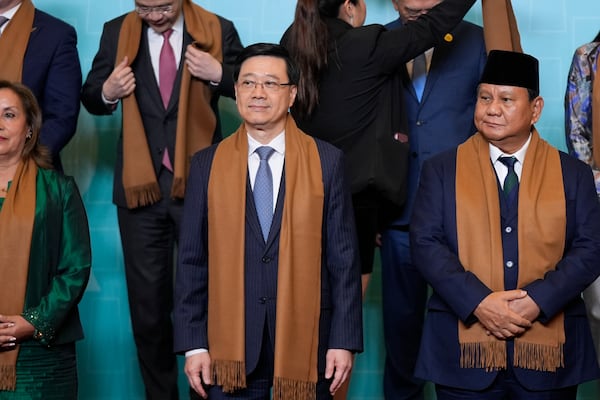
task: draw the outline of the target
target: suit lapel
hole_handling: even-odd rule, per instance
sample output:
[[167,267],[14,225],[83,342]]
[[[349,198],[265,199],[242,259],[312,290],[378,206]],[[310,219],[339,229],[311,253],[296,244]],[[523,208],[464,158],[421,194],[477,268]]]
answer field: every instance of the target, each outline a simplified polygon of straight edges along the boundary
[[158,110],[164,109],[162,102],[159,88],[155,73],[152,65],[148,41],[148,26],[144,24],[142,31],[142,36],[140,46],[136,60],[136,85],[141,89],[147,93],[147,98],[154,103],[154,108]]
[[281,229],[282,215],[285,196],[285,166],[282,173],[282,175],[277,200],[271,227],[267,241],[267,249],[271,246],[279,234]]
[[441,60],[447,59],[447,54],[450,50],[450,46],[447,42],[443,42],[435,47],[432,54],[432,57],[424,89],[421,103],[426,102],[427,98],[435,85],[437,81],[444,73],[442,66],[438,65]]
[[252,234],[256,236],[259,240],[264,241],[262,235],[262,231],[260,226],[253,196],[252,188],[250,184],[250,180],[247,174],[246,204],[246,226],[250,228],[246,232],[246,234]]

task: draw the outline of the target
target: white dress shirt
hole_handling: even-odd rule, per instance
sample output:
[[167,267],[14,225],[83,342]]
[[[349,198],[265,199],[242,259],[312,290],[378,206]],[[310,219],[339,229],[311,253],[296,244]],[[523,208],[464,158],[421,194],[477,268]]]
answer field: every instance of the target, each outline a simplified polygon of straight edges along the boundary
[[522,147],[516,152],[512,154],[508,154],[503,152],[498,148],[490,143],[489,145],[490,157],[502,189],[503,187],[505,178],[508,173],[508,167],[499,160],[500,157],[515,157],[517,160],[514,165],[515,172],[520,182],[523,166],[527,150],[531,140],[531,133],[528,139]]

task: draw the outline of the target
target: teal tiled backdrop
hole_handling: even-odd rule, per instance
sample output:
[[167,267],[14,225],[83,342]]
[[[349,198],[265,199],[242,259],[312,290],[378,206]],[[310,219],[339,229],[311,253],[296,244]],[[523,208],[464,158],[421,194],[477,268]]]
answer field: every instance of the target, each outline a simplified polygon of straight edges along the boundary
[[[82,108],[77,134],[64,152],[65,169],[67,173],[75,176],[82,192],[89,216],[93,249],[93,275],[80,307],[87,338],[79,344],[80,398],[92,400],[143,399],[143,391],[138,370],[129,317],[116,213],[111,201],[112,183],[112,167],[115,155],[115,146],[120,124],[120,117],[92,117]],[[559,148],[565,150],[563,127],[563,100],[566,77],[573,50],[580,44],[592,39],[600,28],[600,1],[594,0],[514,0],[513,4],[518,21],[524,50],[541,60],[541,91],[546,103],[542,119],[537,125],[543,137]],[[245,45],[257,42],[277,42],[293,18],[295,2],[291,0],[195,0],[199,5],[233,20]],[[34,0],[35,6],[67,21],[77,28],[79,41],[79,52],[85,78],[95,54],[104,22],[132,9],[134,0]],[[357,357],[349,398],[355,400],[383,400],[381,384],[384,353],[381,324],[380,272],[377,265],[364,307],[365,352]],[[367,23],[385,23],[397,17],[389,0],[366,0],[368,8]],[[225,99],[222,104],[226,133],[233,131],[239,122],[233,102]],[[599,399],[594,382],[583,386],[579,395],[580,400]],[[466,16],[470,21],[481,24],[480,0]],[[182,375],[181,384],[183,390],[186,384]]]

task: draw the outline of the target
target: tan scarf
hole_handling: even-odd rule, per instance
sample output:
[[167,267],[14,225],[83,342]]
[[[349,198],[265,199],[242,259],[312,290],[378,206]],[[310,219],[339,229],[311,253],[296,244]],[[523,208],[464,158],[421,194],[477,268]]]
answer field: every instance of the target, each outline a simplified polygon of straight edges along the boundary
[[491,50],[504,50],[509,51],[522,52],[520,37],[516,20],[510,0],[482,0],[482,12],[484,36],[487,52]]
[[[547,271],[553,270],[563,256],[566,227],[566,208],[561,165],[558,151],[542,140],[534,128],[524,163],[519,188],[518,213],[518,254],[519,258],[518,289],[537,279],[541,279]],[[456,174],[456,210],[459,260],[466,270],[472,272],[488,287],[495,292],[504,290],[504,273],[498,185],[496,175],[490,160],[489,146],[479,133],[458,147]],[[565,342],[564,316],[562,312],[545,325],[535,321],[531,328],[515,340],[514,366],[541,371],[554,371],[563,365],[563,346]],[[459,320],[459,340],[461,348],[460,366],[464,368],[484,368],[491,370],[506,368],[506,342],[486,334],[485,329],[479,322],[467,327]]]
[[[182,62],[180,67],[182,71],[181,89],[179,95],[179,102],[174,161],[174,176],[171,194],[172,198],[183,198],[191,157],[195,152],[211,144],[216,124],[216,117],[210,106],[211,90],[205,82],[192,77],[187,67]],[[123,181],[128,209],[152,204],[161,199],[160,189],[157,182],[135,93],[123,99]],[[183,0],[183,13],[187,30],[194,40],[200,44],[202,48],[218,60],[222,62],[221,30],[218,18],[213,14],[194,4],[189,0]],[[136,57],[141,39],[142,21],[135,11],[126,16],[120,31],[116,61],[118,65],[126,55],[131,63]]]
[[594,73],[593,66],[590,66],[593,81],[592,92],[592,128],[593,150],[593,157],[596,168],[600,166],[600,80],[598,76],[600,69],[600,52],[596,59],[596,72]]
[[[19,163],[0,213],[0,314],[7,315],[19,315],[23,312],[28,274],[30,251],[36,204],[36,185],[37,167],[34,161],[30,159]],[[16,384],[16,362],[19,349],[18,344],[14,350],[0,352],[0,390],[15,390]]]
[[5,55],[0,58],[0,79],[12,81],[21,82],[22,78],[22,74],[23,62],[30,35],[33,29],[33,24],[35,8],[30,0],[23,0],[19,8],[11,20],[7,22],[7,26],[0,37],[0,54]]
[[[317,354],[319,330],[321,274],[321,241],[324,193],[320,158],[315,141],[298,129],[293,119],[288,115],[285,130],[285,193],[279,247],[274,384],[274,399],[297,400],[315,399],[316,395],[317,369]],[[208,336],[214,379],[227,392],[246,387],[245,374],[245,318],[244,314],[245,224],[248,147],[246,126],[242,124],[238,130],[219,144],[212,164],[208,189],[208,221],[209,275]]]

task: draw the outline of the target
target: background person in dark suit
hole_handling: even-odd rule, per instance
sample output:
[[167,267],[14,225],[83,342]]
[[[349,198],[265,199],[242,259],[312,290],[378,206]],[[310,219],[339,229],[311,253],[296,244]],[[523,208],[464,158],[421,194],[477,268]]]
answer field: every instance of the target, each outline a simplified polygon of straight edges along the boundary
[[43,120],[40,142],[51,150],[54,169],[63,170],[59,154],[75,133],[80,108],[81,70],[77,48],[77,36],[73,27],[54,17],[35,8],[30,0],[0,0],[0,15],[8,19],[0,28],[0,53],[5,55],[0,60],[0,79],[21,82],[30,88],[36,97],[42,110]]
[[[273,398],[289,400],[328,399],[348,377],[352,364],[353,353],[362,351],[362,316],[360,276],[350,198],[345,182],[342,153],[331,145],[308,136],[298,129],[288,110],[295,100],[299,73],[286,50],[279,45],[257,44],[244,49],[235,68],[237,106],[243,122],[238,131],[217,145],[198,153],[192,163],[182,226],[174,312],[175,351],[186,352],[186,371],[191,387],[205,398],[268,399],[273,385]],[[262,151],[268,151],[270,157],[260,160]],[[270,192],[257,195],[271,185]],[[261,173],[268,169],[268,179]]]
[[396,111],[401,107],[395,79],[398,69],[406,62],[433,45],[442,41],[445,34],[457,24],[472,5],[475,0],[448,0],[415,23],[395,31],[388,31],[381,25],[363,26],[367,12],[365,0],[324,0],[314,1],[298,0],[293,23],[280,40],[289,51],[301,70],[299,95],[291,112],[304,132],[335,145],[345,153],[347,173],[349,177],[359,241],[359,250],[364,292],[367,286],[373,267],[376,234],[404,202],[406,190],[407,146],[394,138],[394,132],[403,131],[403,116]]
[[581,292],[600,274],[600,211],[591,171],[587,165],[557,150],[541,139],[533,125],[539,120],[544,104],[539,94],[538,62],[534,57],[521,53],[491,50],[481,80],[474,117],[478,132],[455,150],[445,152],[425,162],[411,220],[411,245],[413,260],[434,291],[429,303],[415,376],[435,382],[438,400],[458,399],[575,400],[579,383],[596,378],[600,375]]
[[[406,119],[401,111],[403,99],[398,88],[398,70],[410,59],[444,39],[444,35],[460,21],[472,5],[475,0],[448,0],[414,23],[397,30],[388,31],[381,25],[376,24],[364,26],[367,10],[365,0],[298,0],[293,23],[283,35],[281,42],[289,51],[301,70],[298,98],[291,112],[301,129],[310,135],[333,144],[344,152],[346,159],[346,173],[349,180],[358,240],[363,296],[366,291],[373,269],[377,234],[396,216],[405,201],[408,159],[408,149],[405,133],[399,141],[393,136],[397,132],[406,132]],[[347,387],[338,393],[336,400],[345,400]]]
[[142,374],[148,399],[178,399],[176,358],[173,353],[172,325],[171,321],[174,247],[178,237],[186,181],[191,155],[221,138],[218,117],[217,104],[220,93],[233,96],[233,84],[230,64],[242,48],[238,35],[232,23],[195,5],[189,0],[140,0],[135,2],[136,10],[105,23],[99,49],[82,90],[82,102],[89,112],[100,115],[113,113],[119,100],[123,105],[123,131],[118,143],[113,192],[113,200],[117,207],[125,264],[131,319]]
[[[408,142],[410,151],[407,187],[407,199],[401,215],[383,232],[381,252],[383,321],[386,352],[384,372],[384,394],[387,399],[403,400],[423,398],[423,382],[413,378],[422,331],[427,294],[427,284],[412,262],[410,256],[409,231],[409,221],[417,189],[421,167],[425,160],[438,153],[456,147],[475,132],[473,117],[478,83],[486,60],[486,51],[482,28],[466,21],[462,21],[434,47],[422,54],[425,69],[422,76],[414,67],[416,58],[400,67],[402,94],[405,108],[394,110],[400,114],[404,114],[408,122]],[[391,0],[399,15],[398,19],[386,25],[387,29],[399,29],[439,4],[441,0]],[[417,94],[418,83],[413,84],[413,79],[421,81],[421,92]]]

